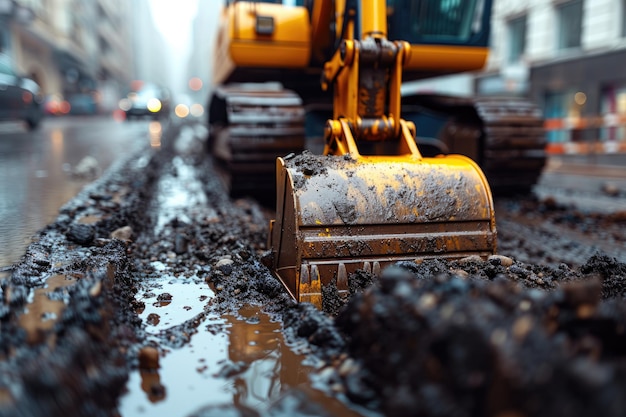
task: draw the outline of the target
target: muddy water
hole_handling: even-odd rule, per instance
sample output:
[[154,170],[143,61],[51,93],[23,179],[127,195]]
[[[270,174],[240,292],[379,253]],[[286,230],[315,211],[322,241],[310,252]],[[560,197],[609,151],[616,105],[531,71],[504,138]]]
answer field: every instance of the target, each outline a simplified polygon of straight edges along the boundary
[[55,275],[47,278],[45,287],[33,290],[29,298],[29,302],[24,313],[20,317],[19,321],[22,328],[24,328],[27,334],[27,341],[32,344],[45,340],[46,335],[46,331],[51,329],[54,325],[65,307],[65,303],[61,300],[53,300],[48,296],[57,289],[72,285],[76,282],[76,278],[68,275]]
[[[156,227],[156,233],[160,232],[164,226],[175,218],[184,222],[190,223],[195,213],[189,212],[189,208],[198,207],[206,208],[206,197],[202,191],[202,184],[195,177],[195,172],[192,168],[185,164],[181,158],[177,157],[172,161],[177,173],[177,177],[167,176],[160,182],[158,197],[158,204],[160,208],[158,212],[158,217]],[[215,218],[216,213],[212,210],[206,217]]]
[[[137,293],[137,300],[145,305],[137,313],[146,325],[149,344],[158,348],[160,356],[158,371],[137,370],[132,373],[127,385],[128,393],[122,398],[119,410],[123,417],[139,415],[187,415],[206,405],[227,404],[262,409],[278,398],[284,390],[307,382],[307,376],[311,368],[302,364],[303,357],[293,352],[283,339],[280,330],[280,323],[274,322],[256,306],[243,306],[237,315],[221,315],[210,312],[210,303],[214,294],[207,284],[199,281],[197,277],[181,278],[165,275],[160,278],[152,280]],[[188,341],[181,346],[172,341],[182,334],[188,336]],[[158,269],[160,263],[154,262],[152,266]]]

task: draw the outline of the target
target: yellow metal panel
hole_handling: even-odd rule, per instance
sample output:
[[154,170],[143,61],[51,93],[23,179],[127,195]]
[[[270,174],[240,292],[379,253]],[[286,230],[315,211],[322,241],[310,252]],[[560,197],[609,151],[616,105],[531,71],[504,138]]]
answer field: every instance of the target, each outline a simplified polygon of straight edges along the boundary
[[300,68],[308,66],[310,49],[296,44],[281,44],[269,42],[232,42],[230,48],[231,59],[238,65],[243,66],[252,66],[280,68]]
[[[229,15],[230,27],[228,32],[230,45],[229,49],[231,58],[236,65],[247,66],[295,68],[308,66],[310,60],[311,42],[311,30],[307,8],[302,7],[287,7],[277,4],[261,3],[237,2],[231,8]],[[274,32],[270,35],[260,35],[256,33],[256,16],[271,16],[274,21]]]
[[482,69],[485,65],[488,54],[488,48],[482,47],[455,46],[443,45],[413,45],[411,47],[411,53],[409,59],[404,65],[404,69],[409,71],[414,70],[444,71],[448,72],[453,71],[469,71]]

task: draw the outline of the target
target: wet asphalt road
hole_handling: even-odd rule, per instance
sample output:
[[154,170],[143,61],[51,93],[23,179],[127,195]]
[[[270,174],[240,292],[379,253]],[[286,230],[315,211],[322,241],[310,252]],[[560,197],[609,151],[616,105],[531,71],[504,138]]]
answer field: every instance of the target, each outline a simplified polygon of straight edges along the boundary
[[61,206],[70,200],[84,185],[98,176],[122,155],[127,154],[150,140],[149,129],[159,130],[160,126],[144,121],[121,122],[107,116],[47,118],[35,132],[29,132],[20,123],[0,123],[0,270],[18,261],[34,233],[55,219]]

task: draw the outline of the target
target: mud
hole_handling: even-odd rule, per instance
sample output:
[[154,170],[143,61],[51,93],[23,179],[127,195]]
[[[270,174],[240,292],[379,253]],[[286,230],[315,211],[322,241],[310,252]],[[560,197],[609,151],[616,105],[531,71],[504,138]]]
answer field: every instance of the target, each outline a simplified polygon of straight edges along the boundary
[[296,305],[262,262],[271,213],[250,199],[230,200],[203,150],[203,131],[195,126],[164,126],[159,143],[119,162],[62,209],[57,220],[43,230],[12,271],[4,271],[0,299],[0,416],[132,416],[136,415],[237,416],[370,416],[389,415],[462,416],[623,415],[626,312],[623,306],[626,273],[622,214],[591,215],[535,199],[497,200],[496,209],[501,256],[455,261],[400,262],[379,277],[362,270],[352,275],[349,302],[336,295],[325,300],[326,314],[307,304]]

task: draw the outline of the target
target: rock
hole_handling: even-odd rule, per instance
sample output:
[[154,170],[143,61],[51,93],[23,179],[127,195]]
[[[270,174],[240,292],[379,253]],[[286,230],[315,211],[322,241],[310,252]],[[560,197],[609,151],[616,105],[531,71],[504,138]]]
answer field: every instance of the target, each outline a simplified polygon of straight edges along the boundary
[[139,364],[140,368],[145,369],[159,369],[159,353],[157,349],[151,346],[147,346],[142,348],[139,352]]
[[498,263],[499,261],[499,264],[505,267],[510,267],[514,263],[513,259],[510,258],[502,255],[492,255],[490,256],[489,256],[488,260],[493,263]]
[[92,297],[96,297],[100,295],[102,288],[102,281],[99,280],[94,283],[94,284],[89,290],[89,295]]
[[453,274],[461,278],[467,278],[469,275],[469,273],[461,269],[453,269],[449,271]]
[[620,193],[620,189],[618,188],[616,184],[610,182],[606,182],[602,184],[601,190],[603,193],[612,197],[618,197]]
[[234,260],[233,262],[230,258],[222,258],[221,260],[216,263],[216,268],[226,275],[230,275],[232,273]]
[[132,240],[133,231],[131,227],[129,226],[124,226],[124,227],[114,230],[110,235],[112,239],[116,239],[128,242]]
[[180,255],[187,252],[188,250],[188,246],[189,240],[186,235],[179,233],[177,233],[175,239],[175,247],[174,252],[178,255]]
[[226,265],[232,265],[234,261],[233,261],[229,258],[223,258],[216,263],[216,267],[219,268]]
[[95,178],[98,174],[100,169],[98,161],[94,157],[90,156],[86,156],[76,165],[72,171],[72,176],[77,178],[86,179]]
[[482,263],[484,261],[483,260],[480,256],[476,255],[472,255],[458,260],[459,265],[460,264],[478,263]]
[[90,245],[94,241],[95,235],[95,230],[93,226],[85,224],[74,224],[70,226],[70,227],[66,235],[69,240],[84,246]]

